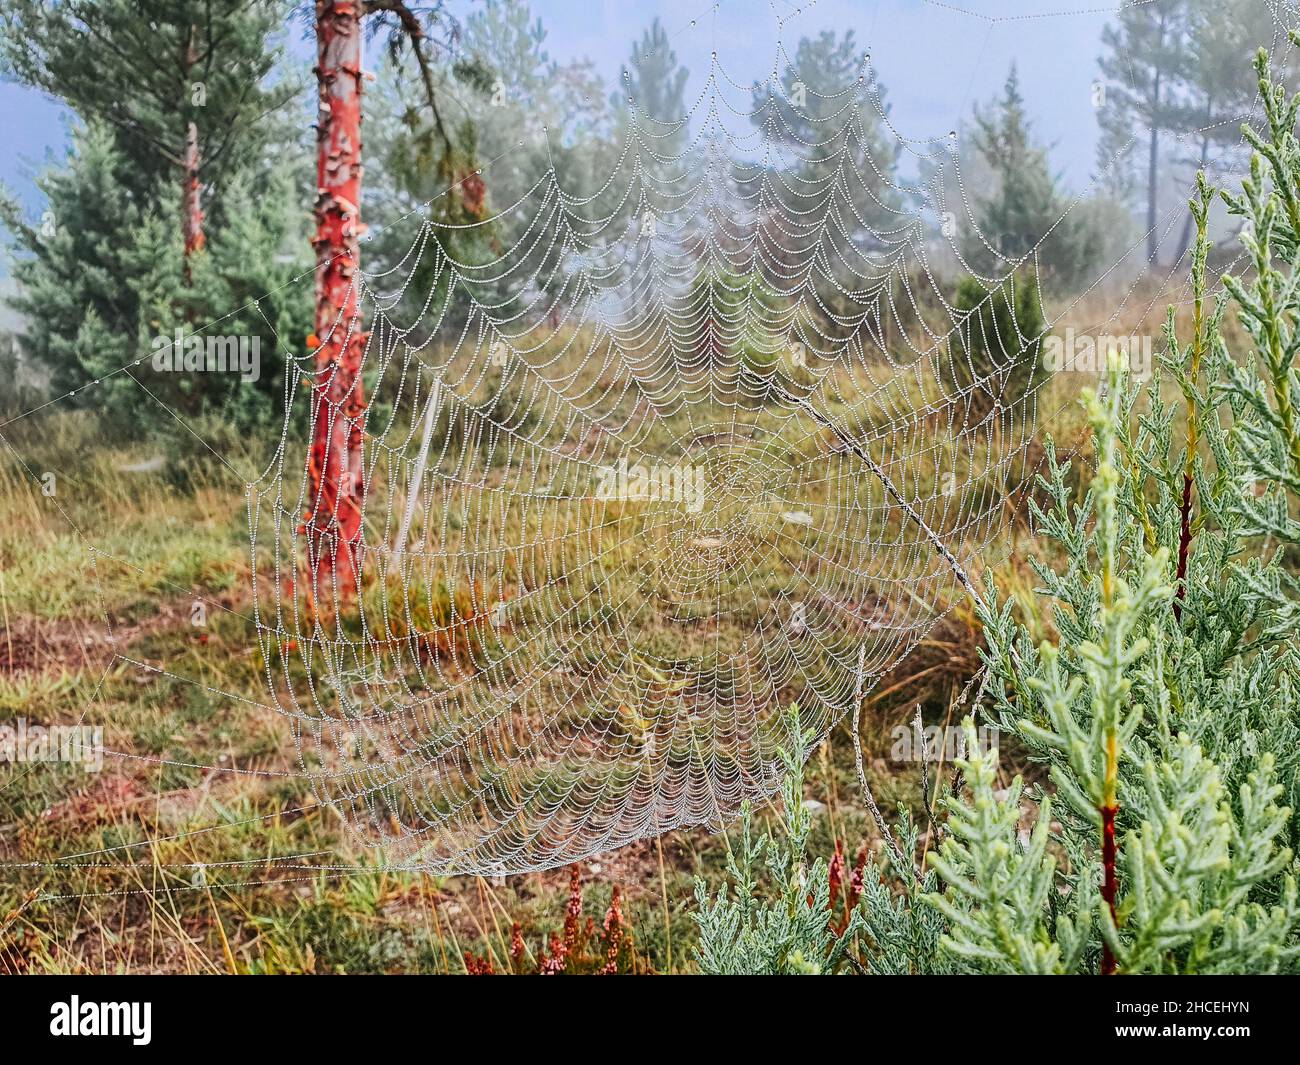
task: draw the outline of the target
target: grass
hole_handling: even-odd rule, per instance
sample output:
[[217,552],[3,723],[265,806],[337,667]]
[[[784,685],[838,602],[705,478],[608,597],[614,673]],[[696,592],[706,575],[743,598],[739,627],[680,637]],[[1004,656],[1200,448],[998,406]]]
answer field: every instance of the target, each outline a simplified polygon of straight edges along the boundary
[[[311,726],[283,711],[316,684],[321,707],[373,698],[365,677],[340,694],[308,653],[323,637],[290,614],[280,633],[255,626],[281,593],[291,602],[303,589],[276,582],[275,564],[293,551],[295,508],[268,499],[256,559],[260,601],[253,598],[245,488],[268,457],[257,441],[229,442],[224,463],[187,448],[183,475],[148,442],[117,450],[103,447],[89,414],[55,411],[7,426],[0,461],[0,724],[16,718],[102,726],[108,754],[100,774],[51,764],[0,764],[0,972],[458,972],[488,964],[498,973],[544,965],[574,908],[570,869],[492,879],[393,871],[316,791],[300,765],[338,766],[346,751],[325,741],[313,748]],[[731,514],[747,526],[741,560],[699,563],[734,609],[719,619],[692,597],[668,527],[648,507],[623,503],[596,509],[557,452],[610,461],[577,436],[549,440],[528,471],[556,489],[544,507],[491,507],[520,467],[477,450],[478,489],[456,483],[454,464],[442,459],[418,514],[413,543],[436,531],[439,553],[410,552],[402,581],[377,575],[327,635],[357,642],[362,621],[409,692],[486,678],[493,693],[525,675],[512,656],[530,631],[636,628],[641,663],[630,661],[623,689],[648,701],[628,708],[558,682],[536,687],[531,712],[607,745],[600,773],[627,772],[625,754],[646,744],[637,715],[681,725],[653,663],[727,662],[766,612],[778,612],[797,566],[832,565],[891,577],[888,565],[857,550],[824,515],[850,513],[848,540],[886,543],[907,533],[870,480],[821,475],[799,478],[797,499],[815,518],[794,548],[770,551],[774,529],[736,500]],[[934,400],[923,379],[871,363],[827,390],[826,411],[861,435],[881,463],[889,459],[887,426],[903,421],[912,463],[894,470],[913,498],[942,498],[945,470],[1011,500],[981,528],[955,529],[977,574],[987,558],[1004,588],[1033,588],[1022,562],[1038,549],[1021,521],[1004,522],[1036,457],[1032,443],[1019,469],[994,478],[966,465],[945,424],[922,414]],[[700,826],[583,857],[576,864],[583,899],[572,967],[603,966],[601,929],[617,886],[632,938],[617,968],[634,972],[688,970],[694,926],[689,909],[693,877],[720,875],[727,839]],[[928,565],[901,575],[916,594],[854,605],[881,621],[896,602],[921,621],[916,647],[879,677],[862,719],[867,775],[882,808],[922,810],[917,765],[890,759],[896,731],[920,704],[926,724],[952,725],[952,703],[977,664],[975,623],[949,580],[918,584]],[[822,855],[879,839],[858,799],[851,738],[839,720],[809,766],[805,795],[817,808],[811,847]],[[776,425],[769,410],[751,406],[736,413],[735,433],[761,432],[768,447],[747,474],[785,484],[791,469],[831,470],[848,461],[821,429],[797,418]],[[371,495],[370,542],[392,542],[378,517],[405,504],[402,488],[419,433],[395,427],[383,442],[413,441],[381,461]],[[739,766],[780,734],[729,743],[696,726],[665,729],[660,753],[689,765],[705,744],[717,767]],[[666,421],[640,443],[646,453],[688,455],[686,425]],[[495,629],[485,619],[498,601],[529,601],[522,622]],[[1085,381],[1068,378],[1052,382],[1039,408],[1060,410]],[[577,641],[564,652],[571,668],[606,656],[600,640]],[[528,767],[570,781],[591,770],[587,761]],[[872,405],[846,402],[871,381],[888,383]],[[1065,447],[1080,437],[1070,417],[1054,426]],[[389,808],[393,820],[419,815],[397,795]],[[1011,532],[986,552],[982,540],[995,525]],[[469,421],[448,422],[439,433],[473,433]],[[778,703],[804,695],[793,684],[778,690]],[[476,560],[474,568],[448,569],[446,559]],[[43,473],[54,473],[54,494],[41,491]],[[556,591],[544,599],[524,594],[543,585]],[[393,825],[370,826],[381,840]]]

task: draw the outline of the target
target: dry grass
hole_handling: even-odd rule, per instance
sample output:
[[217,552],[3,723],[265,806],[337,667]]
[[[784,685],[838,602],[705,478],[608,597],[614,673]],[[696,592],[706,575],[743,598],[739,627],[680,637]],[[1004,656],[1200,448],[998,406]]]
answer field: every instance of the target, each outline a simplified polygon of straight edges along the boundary
[[[570,875],[562,870],[495,881],[388,871],[311,791],[301,774],[290,723],[271,706],[258,634],[252,624],[244,483],[264,459],[253,441],[223,453],[235,468],[187,450],[184,481],[152,445],[106,449],[86,414],[42,413],[5,428],[0,456],[0,723],[16,718],[103,726],[109,755],[99,775],[60,765],[0,765],[0,972],[261,972],[464,971],[466,953],[500,971],[536,967],[563,925]],[[915,649],[879,679],[862,722],[868,775],[882,808],[921,807],[918,766],[890,758],[893,739],[919,703],[927,724],[953,724],[954,700],[977,667],[979,639],[969,608],[950,586],[940,589]],[[604,920],[617,884],[634,938],[623,971],[681,969],[690,955],[690,880],[717,875],[725,849],[722,839],[702,830],[677,832],[583,862],[584,919]],[[431,567],[403,584],[377,580],[362,599],[368,610],[386,604],[390,639],[419,634],[434,659],[467,647],[467,669],[481,654],[450,627],[481,616],[484,605],[561,574],[579,598],[594,580],[573,542],[554,540],[508,557],[477,589]],[[629,545],[645,528],[637,507],[614,508],[597,541],[610,555],[600,575],[650,622],[641,633],[664,658],[689,658],[699,650],[702,629],[665,620],[663,593]],[[857,800],[851,740],[842,722],[818,751],[808,773],[807,797],[823,804],[812,846],[829,855],[839,840],[849,854],[875,833]],[[1031,603],[1033,584],[1023,563],[1039,549],[1022,520],[1029,475],[1042,460],[1041,442],[1033,442],[1001,481],[979,485],[1004,499],[999,536],[973,557],[986,559],[1001,587]],[[834,413],[874,443],[883,460],[891,409],[921,410],[934,397],[903,379],[892,394],[892,406],[857,407],[829,398]],[[1052,426],[1064,453],[1084,441],[1070,402],[1085,381],[1064,375],[1047,386],[1039,410],[1061,411]],[[768,555],[747,575],[758,596],[732,622],[738,641],[789,575]],[[778,436],[792,461],[836,461],[835,442],[796,418]],[[850,559],[829,525],[813,530],[797,559]],[[950,447],[942,424],[917,418],[908,452]],[[526,542],[544,531],[516,512],[490,531],[501,542]],[[471,520],[451,525],[442,556],[473,549],[484,526]],[[1114,330],[1132,333],[1160,321],[1164,294],[1154,291],[1129,306],[1153,308]],[[908,471],[914,492],[940,491],[931,462]],[[827,479],[810,504],[844,506]],[[387,509],[388,481],[380,480],[373,499],[376,515]],[[878,500],[879,486],[862,483],[858,505]],[[861,527],[858,536],[882,538],[898,529]],[[433,513],[472,502],[434,498]],[[840,396],[862,391],[863,381],[840,381]],[[1071,321],[1103,317],[1081,304]],[[758,425],[767,413],[747,410],[741,422]],[[41,492],[46,472],[55,474],[54,495]],[[579,452],[592,442],[577,438],[562,444]],[[571,524],[573,511],[556,511],[551,520]],[[511,928],[517,922],[525,947],[521,957]],[[204,624],[193,625],[195,604],[203,604]],[[392,532],[376,526],[369,533],[386,542]],[[958,482],[980,472],[957,466]]]

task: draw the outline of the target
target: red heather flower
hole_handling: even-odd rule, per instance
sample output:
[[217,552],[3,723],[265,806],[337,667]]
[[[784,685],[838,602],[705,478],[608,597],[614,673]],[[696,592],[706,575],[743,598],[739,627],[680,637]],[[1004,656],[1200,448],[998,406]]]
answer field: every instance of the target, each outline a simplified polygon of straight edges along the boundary
[[543,950],[539,971],[539,975],[557,975],[564,972],[567,964],[568,954],[564,942],[557,933],[552,933],[550,939],[550,954]]
[[616,885],[613,890],[610,904],[604,917],[602,927],[606,950],[606,963],[600,972],[605,975],[613,975],[617,973],[619,955],[625,939],[624,920],[622,910],[621,888]]
[[845,865],[843,846],[842,841],[836,839],[835,844],[835,849],[828,868],[829,895],[828,908],[833,911],[838,900],[843,884]]
[[847,909],[851,911],[856,907],[862,895],[865,883],[864,876],[865,867],[869,856],[869,849],[865,840],[860,846],[855,859],[854,867],[851,874],[846,902]]
[[490,959],[484,957],[479,957],[469,952],[465,952],[464,959],[467,975],[496,975]]
[[616,885],[613,890],[610,903],[603,920],[602,927],[603,934],[607,940],[613,935],[621,935],[623,924],[621,886]]
[[570,869],[570,885],[564,925],[564,949],[566,957],[575,952],[579,939],[583,906],[583,900],[578,865],[574,864]]
[[520,973],[525,951],[525,947],[520,924],[516,921],[511,928],[511,936],[510,955],[514,972]]

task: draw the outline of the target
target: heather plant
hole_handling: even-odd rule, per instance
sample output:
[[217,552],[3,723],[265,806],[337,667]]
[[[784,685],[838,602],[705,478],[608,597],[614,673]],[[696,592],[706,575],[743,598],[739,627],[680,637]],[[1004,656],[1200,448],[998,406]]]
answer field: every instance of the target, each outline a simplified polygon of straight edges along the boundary
[[[616,975],[636,972],[637,961],[632,932],[624,912],[621,888],[616,885],[599,926],[593,916],[585,915],[585,906],[579,866],[573,864],[569,869],[569,887],[561,929],[550,933],[535,951],[530,951],[520,924],[513,923],[510,932],[508,966],[502,974],[525,975]],[[498,975],[498,968],[491,955],[465,952],[463,958],[466,975]]]

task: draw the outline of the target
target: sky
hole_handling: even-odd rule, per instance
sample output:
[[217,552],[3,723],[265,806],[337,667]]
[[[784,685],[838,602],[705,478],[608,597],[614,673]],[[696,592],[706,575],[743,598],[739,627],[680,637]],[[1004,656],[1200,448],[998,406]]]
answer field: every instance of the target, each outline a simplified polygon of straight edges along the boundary
[[[1050,146],[1052,165],[1075,192],[1084,191],[1092,175],[1097,130],[1092,97],[1101,32],[1116,10],[1116,0],[1071,5],[1068,0],[761,0],[535,0],[530,6],[548,30],[546,47],[555,61],[590,58],[611,89],[635,39],[658,15],[681,62],[692,71],[687,93],[703,85],[715,50],[721,73],[742,86],[771,74],[780,41],[792,54],[801,36],[853,28],[885,88],[893,122],[902,137],[919,143],[942,137],[970,114],[973,105],[997,95],[1014,60],[1038,140]],[[63,108],[33,90],[0,82],[3,142],[0,146],[0,180],[17,194],[34,218],[44,206],[31,176],[66,150],[68,117]],[[291,52],[311,64],[310,48],[295,25]],[[469,0],[451,0],[451,7],[462,16],[475,6]]]
[[1120,5],[1114,1],[1070,4],[1069,0],[803,0],[721,0],[640,0],[634,3],[607,0],[571,2],[533,4],[549,31],[547,43],[554,59],[589,55],[607,80],[614,81],[635,37],[657,15],[665,25],[679,59],[691,70],[693,86],[706,76],[714,49],[721,67],[737,83],[746,84],[770,75],[780,40],[792,54],[800,37],[853,28],[886,90],[892,117],[902,137],[920,142],[943,137],[979,103],[999,93],[1014,60],[1039,141],[1052,146],[1053,165],[1077,192],[1091,180],[1097,132],[1092,97],[1102,30]]

